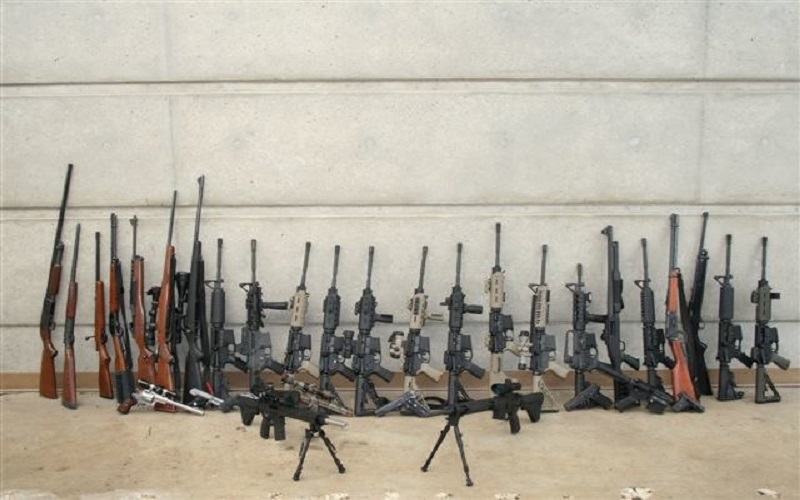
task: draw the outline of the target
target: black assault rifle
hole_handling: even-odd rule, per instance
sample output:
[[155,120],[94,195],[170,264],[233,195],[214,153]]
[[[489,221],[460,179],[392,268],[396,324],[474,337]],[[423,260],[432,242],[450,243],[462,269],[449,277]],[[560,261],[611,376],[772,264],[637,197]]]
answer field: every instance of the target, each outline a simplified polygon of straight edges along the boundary
[[500,265],[500,243],[501,223],[495,223],[495,262],[485,286],[486,291],[489,296],[489,335],[487,339],[487,344],[490,354],[489,384],[500,383],[507,378],[502,369],[502,360],[504,352],[508,349],[515,351],[513,332],[514,327],[512,315],[502,313],[505,300],[505,290],[504,285],[505,275]]
[[212,330],[213,351],[211,369],[211,380],[213,395],[227,402],[231,397],[228,379],[225,374],[224,369],[227,364],[235,364],[235,352],[236,348],[234,330],[225,328],[226,318],[226,294],[222,285],[224,281],[221,276],[221,267],[223,239],[218,237],[217,244],[217,256],[216,279],[206,281],[206,285],[212,288],[210,321]]
[[319,368],[310,361],[311,353],[311,336],[303,332],[308,308],[308,300],[309,296],[305,284],[311,246],[311,242],[306,242],[301,280],[294,295],[290,299],[289,303],[290,317],[290,326],[283,364],[286,372],[293,375],[299,371],[304,371],[315,378],[319,378]]

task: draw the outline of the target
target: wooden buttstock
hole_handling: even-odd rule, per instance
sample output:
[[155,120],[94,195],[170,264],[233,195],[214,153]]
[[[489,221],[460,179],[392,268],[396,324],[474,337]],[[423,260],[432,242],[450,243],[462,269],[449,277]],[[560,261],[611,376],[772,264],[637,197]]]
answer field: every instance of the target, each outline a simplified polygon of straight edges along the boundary
[[106,323],[105,322],[105,294],[103,281],[96,281],[95,286],[95,301],[94,332],[95,346],[99,356],[99,377],[98,381],[99,395],[104,398],[111,399],[114,397],[110,369],[110,364],[111,358],[105,344]]
[[137,362],[137,366],[138,370],[136,375],[138,380],[142,380],[150,383],[159,385],[156,381],[156,368],[153,353],[148,350],[144,354],[141,350]]
[[[52,340],[48,339],[44,344],[41,362],[39,392],[42,397],[53,399],[58,399],[57,386],[54,360],[58,353],[53,344]],[[46,335],[49,337],[51,333],[48,329]],[[42,332],[43,339],[46,333]]]
[[148,349],[145,338],[146,334],[144,296],[144,259],[137,257],[133,263],[134,289],[130,292],[134,294],[133,327],[134,338],[139,350],[139,355],[137,359],[137,378],[151,383],[155,383],[155,362],[153,352]]
[[113,335],[112,338],[114,349],[115,356],[114,363],[116,373],[121,373],[126,370],[126,366],[124,352],[122,344],[121,336]]
[[65,361],[64,365],[62,399],[62,405],[70,409],[77,409],[77,396],[75,359],[74,350],[71,346],[65,349],[64,357]]
[[[104,347],[103,347],[100,358],[98,386],[99,386],[99,396],[108,399],[114,399],[113,387],[109,365],[110,365],[110,356]],[[105,358],[103,357],[103,353],[105,353]]]
[[674,360],[674,365],[671,370],[672,378],[673,394],[677,399],[683,392],[691,399],[696,400],[697,398],[689,370],[683,344],[678,340],[671,340],[670,345]]
[[156,336],[156,341],[158,348],[158,358],[155,379],[155,383],[170,391],[174,391],[174,380],[172,374],[171,365],[173,361],[173,356],[170,351],[168,341],[170,312],[169,308],[171,300],[172,290],[172,278],[173,272],[172,265],[175,250],[173,246],[167,246],[165,253],[164,269],[163,273],[157,313]]

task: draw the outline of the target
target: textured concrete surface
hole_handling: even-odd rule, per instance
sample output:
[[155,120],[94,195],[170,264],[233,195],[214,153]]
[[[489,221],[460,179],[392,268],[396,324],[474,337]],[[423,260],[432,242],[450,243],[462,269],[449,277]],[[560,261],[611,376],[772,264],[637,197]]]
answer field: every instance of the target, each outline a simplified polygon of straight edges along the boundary
[[627,412],[592,410],[544,415],[537,424],[523,419],[521,433],[510,436],[507,423],[491,419],[487,413],[463,417],[461,427],[474,486],[467,488],[452,432],[438,452],[427,473],[419,471],[445,423],[442,417],[423,419],[401,416],[350,418],[348,429],[329,428],[327,432],[347,470],[340,476],[320,443],[312,444],[301,479],[292,482],[303,427],[299,421],[287,421],[287,441],[261,440],[257,427],[243,427],[238,415],[208,412],[203,418],[187,414],[162,414],[138,408],[125,417],[116,413],[114,404],[91,393],[80,393],[80,408],[73,412],[31,393],[0,395],[0,421],[2,425],[2,491],[10,498],[42,498],[31,491],[54,494],[61,498],[211,498],[334,499],[333,493],[348,494],[338,499],[462,499],[521,498],[576,499],[619,498],[621,489],[633,486],[653,489],[652,500],[672,498],[734,499],[764,498],[755,491],[764,487],[780,494],[782,499],[800,499],[799,389],[783,389],[784,402],[763,406],[746,401],[721,403],[709,398],[706,413],[652,415],[638,409]]
[[[664,297],[670,212],[681,214],[680,264],[689,276],[693,271],[701,211],[710,211],[707,246],[711,255],[704,313],[708,363],[715,358],[717,295],[711,276],[723,272],[724,234],[732,232],[737,318],[745,330],[745,349],[752,341],[753,308],[748,299],[759,273],[759,237],[770,236],[768,276],[783,298],[773,306],[773,319],[781,334],[781,353],[800,366],[800,101],[798,95],[798,6],[795,2],[543,3],[377,3],[27,2],[4,0],[2,6],[2,146],[0,184],[0,372],[37,372],[40,347],[36,331],[65,164],[76,163],[64,237],[68,263],[74,224],[83,223],[84,241],[80,264],[79,338],[90,333],[93,268],[91,233],[99,229],[108,244],[108,213],[115,210],[122,220],[119,247],[126,271],[130,247],[129,216],[140,216],[139,250],[147,259],[147,284],[158,283],[171,191],[180,190],[176,240],[180,270],[187,267],[198,175],[208,174],[202,233],[209,268],[215,259],[215,238],[225,237],[224,263],[230,327],[238,327],[244,317],[243,297],[235,285],[249,279],[248,239],[259,239],[259,277],[270,299],[288,298],[298,281],[303,241],[312,241],[309,331],[317,335],[322,297],[329,283],[333,244],[343,245],[340,279],[344,328],[353,325],[350,310],[363,285],[367,246],[376,245],[375,290],[382,310],[396,315],[397,326],[380,325],[375,334],[383,338],[405,323],[405,302],[415,285],[420,247],[431,247],[426,286],[433,303],[445,298],[453,281],[455,243],[465,242],[463,283],[470,302],[486,305],[482,284],[492,264],[493,222],[504,223],[502,263],[507,272],[508,307],[520,331],[529,319],[529,282],[537,280],[541,244],[550,244],[548,280],[553,291],[551,332],[561,338],[572,313],[564,283],[574,280],[575,263],[583,262],[597,312],[604,312],[605,225],[613,223],[620,245],[626,304],[622,334],[632,354],[641,355],[637,294],[632,281],[641,277],[640,237],[648,237],[654,290]],[[485,316],[469,319],[477,362],[486,365]],[[278,353],[282,352],[287,320],[279,312],[268,319]],[[78,367],[87,371],[96,365],[91,343],[78,343]],[[434,363],[442,357],[444,327],[430,324]],[[60,299],[56,321],[62,322],[64,297]]]

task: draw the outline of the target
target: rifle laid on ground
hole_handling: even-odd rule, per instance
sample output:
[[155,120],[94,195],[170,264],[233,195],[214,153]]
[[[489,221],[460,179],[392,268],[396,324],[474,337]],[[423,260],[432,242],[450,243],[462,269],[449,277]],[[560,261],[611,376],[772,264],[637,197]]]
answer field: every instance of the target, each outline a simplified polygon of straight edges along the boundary
[[252,239],[251,244],[251,282],[239,284],[240,288],[245,291],[247,316],[246,323],[241,332],[241,340],[237,350],[237,356],[234,362],[239,368],[248,373],[250,390],[261,385],[260,373],[264,370],[268,369],[278,374],[283,373],[285,367],[272,358],[272,346],[270,332],[260,332],[264,324],[265,310],[285,310],[289,307],[287,302],[263,302],[262,288],[256,278],[256,240]]
[[468,414],[491,411],[493,419],[509,421],[511,435],[518,433],[521,429],[518,413],[519,409],[525,409],[531,422],[538,422],[543,398],[542,393],[533,393],[521,396],[517,391],[522,388],[520,384],[507,379],[504,383],[491,385],[491,389],[495,396],[491,398],[458,402],[446,411],[447,422],[440,434],[430,454],[421,468],[422,472],[427,472],[430,464],[449,431],[452,427],[460,454],[467,485],[472,487],[473,483],[467,462],[461,433],[459,425],[461,417]]
[[221,275],[221,266],[223,239],[217,238],[217,258],[216,279],[205,283],[212,288],[211,299],[211,309],[210,320],[212,328],[213,350],[211,373],[211,382],[214,395],[224,401],[228,401],[231,397],[228,380],[225,374],[224,369],[227,364],[234,364],[236,348],[234,330],[225,328],[226,318],[226,296]]
[[[183,402],[192,401],[191,388],[206,389],[211,384],[210,377],[211,349],[209,342],[207,327],[205,291],[205,269],[202,251],[202,243],[199,239],[200,219],[203,199],[205,175],[198,178],[199,192],[196,212],[192,254],[190,268],[188,287],[185,331],[188,347],[185,361],[183,393]],[[202,401],[195,399],[195,404]]]
[[735,400],[743,398],[745,392],[737,390],[733,373],[730,368],[731,361],[735,358],[750,369],[754,361],[741,350],[741,344],[743,337],[741,326],[733,323],[734,313],[734,289],[731,281],[733,277],[730,272],[730,267],[732,235],[726,234],[726,255],[725,274],[714,276],[714,280],[720,285],[718,345],[717,360],[720,362],[717,399],[721,401]]
[[86,340],[93,338],[95,342],[95,348],[99,356],[99,375],[98,384],[100,397],[110,399],[114,398],[110,369],[110,364],[111,358],[106,346],[108,336],[106,331],[105,306],[105,291],[104,283],[101,279],[100,268],[100,232],[95,232],[95,282],[94,337],[86,337]]
[[76,228],[68,290],[66,311],[64,327],[64,339],[65,349],[64,364],[62,397],[61,399],[62,405],[70,409],[77,409],[77,388],[74,347],[75,339],[74,333],[76,312],[78,297],[78,285],[76,281],[76,270],[79,251],[80,231],[81,225],[77,224]]
[[[604,323],[604,329],[601,338],[605,342],[610,363],[614,371],[621,373],[623,362],[635,370],[639,369],[640,363],[638,359],[625,353],[625,342],[621,340],[620,329],[620,312],[624,307],[623,296],[623,281],[620,274],[619,265],[619,243],[613,239],[613,227],[609,225],[600,232],[607,237],[608,254],[607,259],[608,272],[607,285],[607,312],[603,315],[596,315],[588,314],[587,318],[592,322]],[[615,403],[627,398],[631,389],[628,385],[619,379],[614,378],[614,399]]]
[[320,389],[331,392],[335,396],[336,401],[344,407],[344,403],[338,394],[332,382],[332,376],[338,373],[353,383],[357,375],[344,363],[345,338],[336,336],[336,330],[339,325],[340,318],[341,302],[337,287],[338,264],[340,251],[340,246],[336,245],[334,251],[334,261],[331,285],[323,302],[323,332],[321,338],[319,366],[319,383]]
[[669,342],[674,363],[671,369],[673,395],[677,398],[684,398],[689,401],[687,408],[702,411],[702,407],[698,402],[698,397],[689,371],[687,358],[685,352],[685,334],[679,330],[679,295],[681,276],[681,272],[676,263],[678,243],[678,214],[671,214],[671,223],[668,290],[666,303],[665,337]]
[[531,283],[527,286],[533,292],[531,304],[530,329],[526,331],[521,331],[517,344],[520,357],[518,367],[521,371],[530,369],[533,373],[533,392],[542,392],[549,406],[541,411],[547,412],[559,412],[554,396],[545,383],[542,377],[548,369],[561,378],[566,378],[569,369],[555,362],[556,342],[555,336],[545,333],[549,318],[550,291],[545,279],[546,262],[548,246],[543,244],[542,249],[541,271],[539,283]]
[[377,302],[371,287],[371,282],[374,254],[374,246],[369,247],[367,278],[361,297],[356,303],[354,312],[359,318],[357,339],[353,340],[354,331],[344,331],[345,344],[354,344],[351,367],[356,376],[354,410],[355,416],[361,416],[373,413],[366,408],[367,399],[371,400],[376,409],[390,402],[386,398],[379,396],[371,378],[374,374],[389,383],[395,374],[381,365],[381,354],[380,339],[370,334],[376,323],[393,323],[393,315],[377,313]]
[[315,378],[319,378],[319,368],[310,361],[311,355],[311,336],[303,332],[308,308],[308,300],[309,296],[305,284],[311,246],[311,242],[306,242],[303,267],[300,283],[296,289],[295,294],[290,298],[289,307],[291,312],[290,321],[290,328],[288,336],[283,365],[286,372],[292,374],[304,371]]
[[[768,326],[771,316],[771,301],[780,299],[780,293],[773,292],[766,277],[767,237],[762,237],[762,257],[761,276],[756,289],[751,293],[751,302],[756,305],[756,318],[754,346],[751,350],[751,357],[756,364],[755,393],[755,402],[759,404],[765,403],[780,402],[781,397],[766,371],[766,364],[775,363],[781,370],[788,370],[791,361],[779,355],[779,338],[777,328]],[[771,392],[768,396],[766,392],[768,387]]]
[[680,284],[682,324],[686,334],[686,355],[690,374],[698,396],[713,394],[704,355],[708,345],[700,340],[699,332],[705,326],[701,316],[709,256],[704,244],[708,216],[708,212],[704,212],[699,250],[696,260],[695,270],[690,299],[687,306],[684,290],[683,280]]
[[275,441],[286,440],[286,418],[291,418],[308,423],[308,427],[305,431],[305,436],[300,449],[298,465],[293,475],[295,481],[299,480],[307,453],[309,449],[312,438],[319,437],[323,442],[334,462],[339,473],[345,473],[345,467],[336,455],[336,448],[323,430],[323,426],[330,424],[343,428],[347,428],[347,422],[328,416],[325,411],[311,409],[302,404],[301,394],[296,391],[288,391],[276,390],[270,386],[262,386],[258,391],[252,394],[244,394],[237,396],[237,400],[243,424],[249,426],[257,415],[262,415],[260,435],[263,439],[268,439],[273,428]]
[[115,356],[115,391],[117,402],[121,403],[128,399],[134,390],[134,378],[132,372],[133,363],[130,342],[129,326],[125,309],[123,275],[120,261],[117,255],[117,217],[113,212],[110,217],[111,227],[109,295],[109,316],[108,323],[114,346]]
[[470,399],[460,380],[461,374],[465,371],[478,378],[483,378],[485,370],[472,362],[472,354],[471,337],[461,333],[465,314],[483,314],[483,306],[465,304],[465,296],[460,285],[461,261],[463,247],[462,243],[458,243],[455,282],[450,294],[440,305],[447,307],[449,312],[449,328],[447,348],[444,354],[444,362],[448,375],[448,392],[446,408],[452,408],[462,399],[466,400]]
[[[171,209],[167,243],[166,245],[161,285],[157,290],[151,289],[153,299],[158,301],[156,321],[157,366],[155,384],[170,392],[175,392],[175,368],[178,364],[177,353],[173,348],[173,338],[179,334],[175,325],[174,292],[175,248],[172,244],[177,191],[174,191]],[[175,405],[156,402],[155,411],[177,412]]]
[[60,204],[59,215],[49,269],[48,281],[44,297],[40,322],[40,336],[43,343],[40,372],[39,391],[40,396],[52,399],[58,398],[55,366],[55,358],[58,354],[52,339],[52,334],[55,327],[55,315],[56,299],[59,292],[62,268],[61,263],[64,251],[64,243],[60,240],[64,221],[73,165],[69,163],[67,171],[62,199]]
[[381,416],[396,409],[406,409],[419,416],[426,416],[430,414],[430,409],[421,394],[416,382],[416,377],[421,373],[437,383],[444,373],[430,366],[430,338],[421,334],[426,320],[443,321],[443,316],[439,314],[431,314],[427,312],[428,297],[425,293],[424,286],[425,265],[428,251],[428,246],[423,246],[418,285],[408,303],[407,308],[410,313],[408,338],[404,338],[404,333],[400,331],[393,332],[389,340],[390,344],[390,356],[397,359],[402,356],[404,377],[403,388],[404,394],[399,398],[377,409],[375,415]]
[[514,343],[513,331],[514,327],[512,316],[502,312],[505,301],[505,289],[504,285],[505,275],[500,265],[500,243],[501,223],[495,223],[495,262],[492,268],[490,277],[486,282],[485,290],[489,297],[489,334],[486,343],[490,353],[489,381],[490,385],[501,382],[508,378],[502,369],[502,360],[505,350],[520,353]]
[[133,228],[133,251],[131,261],[131,284],[130,289],[131,297],[132,325],[133,335],[139,351],[137,362],[137,378],[151,383],[155,383],[155,356],[147,344],[146,335],[144,292],[144,258],[137,254],[137,237],[138,219],[135,215],[130,221]]
[[647,369],[647,383],[662,390],[664,389],[662,378],[658,374],[658,365],[662,364],[669,369],[674,368],[674,361],[666,355],[666,342],[664,330],[656,327],[655,304],[654,292],[650,286],[647,246],[647,240],[643,237],[641,241],[643,256],[643,279],[634,282],[640,289],[641,318],[643,333],[644,364]]

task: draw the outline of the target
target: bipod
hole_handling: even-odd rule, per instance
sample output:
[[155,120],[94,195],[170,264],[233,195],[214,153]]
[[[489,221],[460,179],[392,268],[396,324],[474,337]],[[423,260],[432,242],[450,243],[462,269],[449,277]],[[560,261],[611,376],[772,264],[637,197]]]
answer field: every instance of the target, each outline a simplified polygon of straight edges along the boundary
[[312,438],[317,437],[321,438],[334,462],[340,474],[345,472],[345,467],[336,455],[336,449],[332,442],[326,435],[320,424],[312,422],[305,431],[305,436],[299,452],[299,462],[293,476],[293,481],[299,481],[304,463]]
[[473,482],[470,477],[469,472],[469,467],[466,458],[462,436],[459,426],[460,419],[463,414],[456,405],[447,416],[447,423],[440,433],[439,437],[433,449],[421,469],[423,472],[427,472],[429,466],[441,444],[452,427],[454,431],[455,439],[458,447],[466,478],[466,486],[472,486]]

